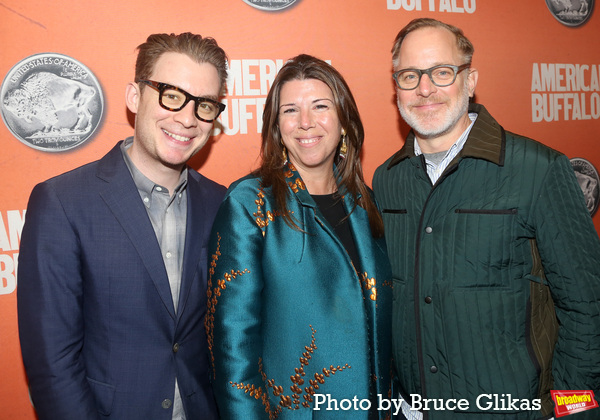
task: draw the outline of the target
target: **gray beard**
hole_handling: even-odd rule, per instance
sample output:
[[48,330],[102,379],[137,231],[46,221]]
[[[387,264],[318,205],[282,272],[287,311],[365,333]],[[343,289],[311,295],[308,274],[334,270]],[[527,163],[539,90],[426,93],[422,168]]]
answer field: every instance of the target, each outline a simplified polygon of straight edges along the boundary
[[456,125],[459,120],[468,112],[469,100],[468,85],[465,83],[462,94],[459,98],[459,101],[454,108],[447,111],[442,122],[441,122],[436,126],[428,126],[427,121],[428,117],[417,117],[412,114],[405,108],[401,107],[397,97],[397,105],[400,113],[405,122],[411,127],[420,138],[426,139],[430,139],[442,136],[451,131]]

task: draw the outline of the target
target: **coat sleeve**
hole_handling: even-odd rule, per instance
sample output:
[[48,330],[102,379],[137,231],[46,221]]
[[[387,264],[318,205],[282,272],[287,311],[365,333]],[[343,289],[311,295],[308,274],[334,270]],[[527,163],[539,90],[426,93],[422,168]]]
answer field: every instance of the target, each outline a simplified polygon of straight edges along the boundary
[[85,368],[81,356],[83,342],[82,279],[78,238],[56,193],[47,182],[35,187],[30,197],[20,245],[17,297],[19,332],[23,359],[29,382],[31,398],[40,419],[94,419],[98,417],[97,409],[87,381]]
[[534,212],[537,242],[544,269],[555,305],[555,309],[559,324],[559,331],[552,364],[554,383],[553,389],[562,390],[594,390],[597,399],[600,395],[600,241],[585,204],[583,196],[568,159],[561,155],[549,168]]
[[268,402],[261,366],[262,343],[261,326],[261,293],[264,282],[262,274],[263,233],[252,213],[233,197],[229,196],[222,203],[214,223],[209,246],[209,272],[208,305],[206,324],[213,371],[211,377],[220,415],[224,419],[250,419],[269,418],[265,409]]

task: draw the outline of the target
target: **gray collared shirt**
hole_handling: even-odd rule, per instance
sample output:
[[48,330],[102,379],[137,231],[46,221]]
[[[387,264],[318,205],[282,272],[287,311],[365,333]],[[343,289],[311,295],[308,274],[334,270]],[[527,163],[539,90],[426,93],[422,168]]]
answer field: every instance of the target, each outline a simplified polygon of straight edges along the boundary
[[[177,186],[171,196],[167,188],[154,183],[138,170],[127,153],[127,149],[133,144],[133,138],[129,137],[121,144],[121,150],[126,164],[132,176],[141,198],[146,208],[160,247],[170,286],[174,307],[177,313],[182,273],[186,231],[187,213],[187,166],[182,172]],[[186,420],[176,379],[175,388],[175,400],[173,404],[173,420]]]

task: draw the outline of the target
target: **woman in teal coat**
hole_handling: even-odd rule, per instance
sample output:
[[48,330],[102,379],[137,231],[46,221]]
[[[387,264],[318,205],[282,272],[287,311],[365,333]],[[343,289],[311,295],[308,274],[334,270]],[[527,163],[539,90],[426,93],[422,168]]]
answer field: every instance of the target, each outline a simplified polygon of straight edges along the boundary
[[221,418],[229,419],[385,418],[388,414],[384,400],[390,399],[391,373],[391,275],[383,235],[383,224],[370,190],[364,183],[359,157],[364,137],[364,132],[355,101],[343,77],[326,62],[307,55],[300,55],[286,63],[275,79],[267,98],[263,117],[261,165],[256,172],[232,184],[215,220],[209,250],[211,257],[206,324],[213,369],[211,376]]

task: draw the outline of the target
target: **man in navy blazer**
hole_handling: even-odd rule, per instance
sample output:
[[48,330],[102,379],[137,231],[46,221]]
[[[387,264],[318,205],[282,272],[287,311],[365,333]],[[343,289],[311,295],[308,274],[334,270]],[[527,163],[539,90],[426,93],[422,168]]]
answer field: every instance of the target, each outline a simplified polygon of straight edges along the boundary
[[138,47],[135,81],[126,86],[126,105],[135,115],[134,136],[120,142],[103,158],[37,185],[31,194],[21,240],[17,291],[20,341],[32,399],[40,420],[137,419],[214,419],[217,415],[208,375],[208,348],[205,330],[207,243],[213,220],[226,189],[201,175],[185,163],[204,146],[211,133],[213,122],[225,107],[217,100],[224,94],[227,55],[213,39],[187,33],[178,35],[154,34]]

